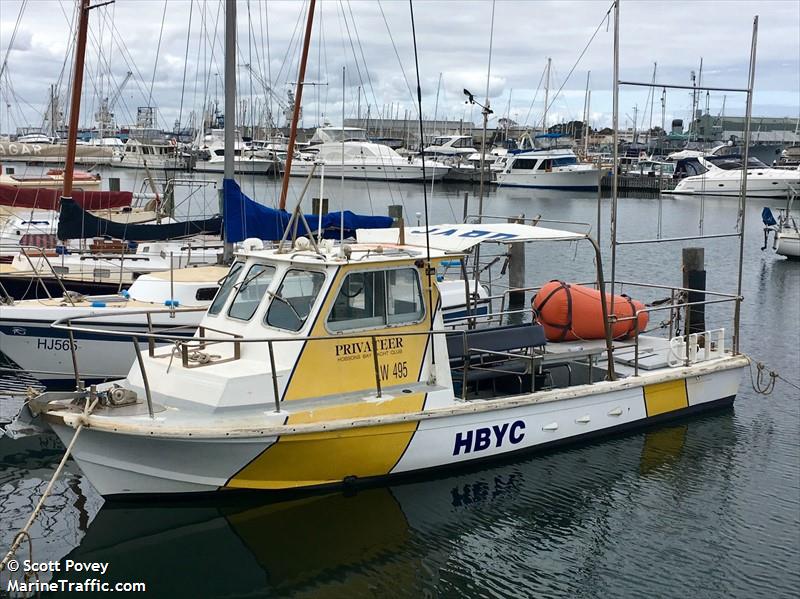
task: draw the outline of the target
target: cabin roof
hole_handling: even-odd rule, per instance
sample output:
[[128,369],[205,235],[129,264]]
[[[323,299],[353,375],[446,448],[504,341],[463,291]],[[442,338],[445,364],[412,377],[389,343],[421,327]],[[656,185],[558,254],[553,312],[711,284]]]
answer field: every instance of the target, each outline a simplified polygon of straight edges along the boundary
[[227,274],[229,268],[221,266],[203,266],[199,267],[174,269],[171,274],[169,270],[149,273],[141,276],[140,278],[151,278],[168,281],[171,280],[178,282],[194,282],[201,283],[216,282]]
[[[334,246],[326,245],[320,247],[320,254],[316,253],[312,248],[305,250],[294,249],[280,253],[275,249],[245,250],[237,252],[238,256],[243,258],[247,257],[262,258],[271,262],[302,264],[322,266],[349,264],[370,264],[393,263],[400,261],[411,263],[419,259],[424,259],[427,254],[424,248],[408,244],[402,245],[395,243],[344,243],[347,250],[350,254],[349,258],[341,257],[338,245]],[[452,253],[432,248],[430,254],[432,259],[452,257]]]
[[[445,252],[463,252],[481,243],[502,243],[506,244],[523,242],[579,240],[587,238],[587,234],[539,226],[513,223],[496,223],[466,224],[442,224],[428,227],[427,236],[425,227],[405,227],[405,243],[417,249],[424,248],[429,244],[431,248]],[[359,242],[380,243],[397,243],[399,236],[399,229],[358,229],[357,234]]]

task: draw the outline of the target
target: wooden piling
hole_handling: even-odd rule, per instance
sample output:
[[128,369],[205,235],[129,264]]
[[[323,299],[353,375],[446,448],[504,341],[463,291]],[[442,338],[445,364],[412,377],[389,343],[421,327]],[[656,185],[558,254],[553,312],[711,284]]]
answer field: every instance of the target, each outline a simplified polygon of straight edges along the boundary
[[[525,243],[513,243],[508,245],[508,255],[509,289],[520,289],[525,287]],[[522,310],[525,306],[525,291],[509,291],[509,310]],[[507,222],[524,224],[524,214],[517,218],[509,218]]]
[[[706,279],[706,272],[704,268],[704,248],[691,248],[682,249],[682,261],[683,287],[692,290],[688,292],[687,299],[688,303],[705,301]],[[706,331],[705,318],[705,305],[689,306],[686,316],[686,334]]]
[[388,216],[396,220],[403,218],[403,205],[388,205]]

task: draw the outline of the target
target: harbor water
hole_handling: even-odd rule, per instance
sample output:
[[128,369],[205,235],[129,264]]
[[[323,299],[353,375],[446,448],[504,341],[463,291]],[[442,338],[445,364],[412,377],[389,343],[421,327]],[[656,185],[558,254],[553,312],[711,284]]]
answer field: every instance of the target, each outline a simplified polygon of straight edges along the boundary
[[[60,563],[60,572],[42,572],[41,580],[85,580],[86,572],[64,572],[66,561],[109,563],[104,582],[145,582],[148,595],[168,597],[646,597],[758,598],[796,597],[800,583],[800,337],[800,266],[764,250],[760,213],[765,204],[778,210],[786,201],[754,199],[747,202],[741,349],[780,375],[770,396],[757,394],[745,373],[733,408],[568,448],[340,492],[297,496],[222,493],[215,498],[105,503],[71,460],[31,532],[33,561]],[[478,186],[325,180],[324,195],[333,209],[386,215],[388,205],[402,205],[408,225],[424,219],[423,196],[427,194],[431,224],[462,220],[465,193],[469,193],[469,214],[477,213]],[[666,196],[659,198],[619,198],[619,239],[669,237],[736,232],[737,199]],[[4,551],[26,521],[65,451],[53,435],[16,440],[0,437],[0,547]],[[619,246],[615,279],[681,286],[681,247],[704,246],[708,290],[736,293],[738,238]],[[486,187],[482,213],[588,223],[597,232],[597,194]],[[593,252],[588,244],[560,243],[526,245],[526,284],[533,286],[555,279],[575,282],[593,280]],[[178,215],[209,214],[217,209],[216,179],[177,206]],[[272,206],[279,192],[279,181],[241,177],[242,189],[251,197]],[[732,303],[708,307],[706,328],[729,327],[733,320]],[[600,232],[606,275],[610,275],[609,199],[603,199]],[[141,171],[104,170],[103,177],[121,177],[123,190],[141,188]],[[21,399],[0,396],[0,418],[11,416]],[[319,180],[312,183],[302,206],[310,214],[310,196],[319,197]],[[289,196],[291,210],[304,181],[293,179]],[[25,382],[4,377],[5,387],[24,387]],[[1,574],[0,597],[6,593],[8,573]],[[27,543],[22,546],[19,559],[29,559]]]

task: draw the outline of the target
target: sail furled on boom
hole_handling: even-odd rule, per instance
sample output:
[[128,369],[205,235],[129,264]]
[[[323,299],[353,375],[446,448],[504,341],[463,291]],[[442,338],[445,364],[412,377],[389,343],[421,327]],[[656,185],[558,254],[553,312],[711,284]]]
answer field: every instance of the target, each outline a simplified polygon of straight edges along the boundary
[[[17,208],[58,211],[62,190],[53,188],[19,187],[0,183],[0,206],[7,206]],[[78,206],[86,210],[102,210],[116,208],[130,207],[133,197],[132,191],[92,191],[74,190],[72,196]]]
[[[234,180],[224,179],[223,186],[225,219],[224,223],[225,241],[233,243],[249,238],[256,238],[267,241],[276,241],[281,239],[292,215],[287,211],[274,209],[260,204],[249,198]],[[392,227],[393,219],[387,216],[375,216],[359,215],[349,211],[343,211],[344,237],[354,238],[357,229],[378,229]],[[340,212],[332,212],[322,217],[323,238],[340,239]],[[304,215],[312,230],[308,231],[302,221],[298,225],[298,235],[307,236],[317,233],[318,215]]]
[[161,224],[134,224],[120,223],[96,217],[82,209],[73,199],[61,198],[57,235],[59,240],[107,237],[128,241],[151,241],[176,239],[205,234],[212,235],[220,235],[222,227],[222,218],[218,216],[213,218]]

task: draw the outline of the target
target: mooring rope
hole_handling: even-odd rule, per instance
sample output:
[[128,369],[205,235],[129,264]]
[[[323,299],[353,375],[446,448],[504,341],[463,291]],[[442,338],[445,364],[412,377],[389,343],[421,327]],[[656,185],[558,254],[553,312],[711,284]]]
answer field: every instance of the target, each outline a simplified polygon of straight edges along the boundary
[[24,527],[16,534],[9,550],[0,563],[0,573],[6,569],[8,563],[14,556],[25,538],[28,541],[30,554],[32,555],[32,540],[30,534],[30,529],[43,507],[46,500],[52,491],[55,483],[62,471],[86,422],[86,418],[93,411],[99,400],[95,399],[84,411],[82,420],[76,429],[72,439],[66,449],[64,454],[39,501]]
[[765,395],[770,395],[774,390],[777,380],[780,380],[797,390],[800,390],[800,386],[783,377],[776,371],[768,368],[763,362],[755,361],[756,371],[756,375],[753,374],[753,362],[751,361],[749,369],[752,387],[758,394]]

